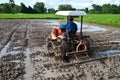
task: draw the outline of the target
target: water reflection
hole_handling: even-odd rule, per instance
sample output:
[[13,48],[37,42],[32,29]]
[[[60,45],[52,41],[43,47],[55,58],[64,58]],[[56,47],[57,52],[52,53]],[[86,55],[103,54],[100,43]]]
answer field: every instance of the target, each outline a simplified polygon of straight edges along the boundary
[[[86,25],[88,24],[83,24],[83,33],[84,31],[87,32],[91,32],[100,31],[104,31],[102,32],[107,31],[107,29],[96,26]],[[79,23],[77,23],[78,27],[78,32],[80,32],[80,27]]]
[[[103,32],[109,30],[114,30],[116,31],[120,30],[120,28],[118,27],[116,27],[104,25],[92,24],[84,23],[83,26],[83,33],[84,31],[87,32],[92,32],[99,31]],[[46,24],[49,25],[51,27],[56,26],[60,26],[61,24],[65,24],[67,22],[64,20],[47,20],[49,23]],[[80,30],[80,22],[75,22],[78,26],[78,33]]]
[[98,54],[102,54],[110,57],[111,56],[120,56],[120,50],[109,50],[102,52],[98,52]]
[[3,48],[0,52],[0,57],[6,54],[7,52],[8,47],[9,49],[10,43],[11,42],[8,42]]

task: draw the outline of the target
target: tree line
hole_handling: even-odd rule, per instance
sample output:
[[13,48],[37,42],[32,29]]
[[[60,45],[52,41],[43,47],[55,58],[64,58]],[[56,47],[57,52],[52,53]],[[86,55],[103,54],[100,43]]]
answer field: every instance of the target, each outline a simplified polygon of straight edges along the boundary
[[120,4],[119,6],[114,4],[105,4],[101,6],[99,5],[93,4],[92,7],[94,8],[90,9],[86,7],[85,9],[77,9],[72,7],[72,5],[68,4],[62,4],[58,6],[58,10],[56,10],[53,8],[47,8],[49,9],[46,8],[44,3],[42,2],[36,2],[35,6],[34,4],[33,7],[29,6],[28,7],[23,3],[19,4],[21,5],[16,5],[13,0],[9,0],[11,1],[8,3],[4,3],[0,4],[0,13],[14,13],[12,14],[17,13],[33,13],[31,14],[36,13],[34,14],[39,13],[54,13],[59,10],[79,10],[77,11],[82,10],[88,13],[101,14],[120,14]]

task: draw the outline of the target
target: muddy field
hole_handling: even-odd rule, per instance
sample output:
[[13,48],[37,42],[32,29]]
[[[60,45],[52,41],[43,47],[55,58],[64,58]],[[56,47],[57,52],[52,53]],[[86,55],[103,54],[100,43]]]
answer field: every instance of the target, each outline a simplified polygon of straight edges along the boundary
[[93,32],[84,32],[85,35],[90,35],[93,40],[94,54],[98,56],[100,53],[104,56],[108,56],[108,58],[103,60],[94,61],[86,63],[67,66],[61,67],[60,66],[65,63],[61,60],[55,60],[54,56],[45,55],[47,54],[46,47],[45,43],[46,43],[45,39],[49,34],[51,30],[49,26],[51,23],[46,20],[32,19],[16,19],[18,20],[12,19],[13,20],[7,19],[1,19],[0,22],[0,80],[120,80],[120,31],[109,31],[99,32],[101,31]]

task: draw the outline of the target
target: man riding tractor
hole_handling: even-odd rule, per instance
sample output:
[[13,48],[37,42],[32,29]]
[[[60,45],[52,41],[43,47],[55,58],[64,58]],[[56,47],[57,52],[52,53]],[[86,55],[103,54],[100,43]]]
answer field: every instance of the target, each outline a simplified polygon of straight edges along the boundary
[[51,32],[52,38],[52,39],[56,39],[58,37],[67,37],[67,33],[69,36],[69,37],[76,36],[76,33],[78,29],[77,26],[77,24],[73,22],[73,17],[70,16],[69,21],[64,25],[59,26],[61,27],[53,27],[53,31]]
[[67,33],[70,37],[75,36],[78,29],[77,26],[77,24],[73,22],[73,17],[70,16],[69,21],[64,25],[60,26],[61,31],[62,29],[63,35],[67,35]]
[[[47,39],[47,45],[48,53],[54,53],[56,57],[57,55],[58,57],[58,55],[62,57],[62,59],[67,61],[68,60],[68,56],[70,55],[74,55],[77,60],[79,58],[75,55],[80,54],[86,54],[88,56],[90,55],[90,51],[91,51],[90,47],[91,43],[90,37],[88,36],[83,35],[82,30],[82,28],[83,16],[87,14],[86,13],[82,11],[59,11],[55,14],[62,15],[66,15],[67,17],[67,22],[66,24],[59,27],[53,27],[53,29],[50,36]],[[78,29],[76,23],[73,22],[73,18],[79,17],[80,15],[81,17],[81,22],[80,35],[76,34],[76,33]]]

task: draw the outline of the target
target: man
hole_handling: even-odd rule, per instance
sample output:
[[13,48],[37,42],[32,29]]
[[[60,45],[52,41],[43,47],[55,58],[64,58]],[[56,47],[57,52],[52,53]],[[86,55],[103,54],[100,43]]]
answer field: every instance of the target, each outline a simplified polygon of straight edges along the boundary
[[60,28],[62,31],[64,35],[69,35],[69,37],[75,36],[78,28],[77,27],[76,23],[73,22],[73,18],[71,16],[69,20],[65,25],[60,26]]

